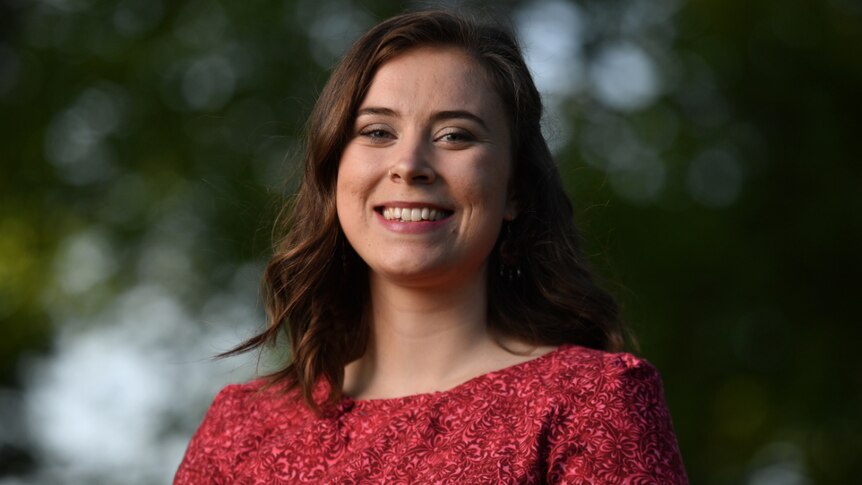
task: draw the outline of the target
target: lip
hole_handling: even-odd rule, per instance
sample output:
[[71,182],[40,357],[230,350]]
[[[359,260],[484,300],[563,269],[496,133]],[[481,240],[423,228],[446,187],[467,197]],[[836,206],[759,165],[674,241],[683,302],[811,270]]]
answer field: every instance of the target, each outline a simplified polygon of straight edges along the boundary
[[[374,212],[377,219],[387,230],[402,234],[423,234],[433,232],[447,225],[452,218],[453,210],[447,207],[437,204],[428,202],[402,201],[388,201],[374,206]],[[382,212],[382,208],[427,208],[450,213],[448,217],[434,221],[403,222],[399,220],[389,220],[383,217]]]

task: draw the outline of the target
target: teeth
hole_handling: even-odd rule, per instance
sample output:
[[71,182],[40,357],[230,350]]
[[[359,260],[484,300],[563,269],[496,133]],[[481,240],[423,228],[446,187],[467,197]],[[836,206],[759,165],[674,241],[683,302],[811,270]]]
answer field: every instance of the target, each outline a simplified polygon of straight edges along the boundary
[[439,211],[435,209],[426,208],[384,208],[382,212],[385,219],[390,220],[399,220],[403,222],[416,222],[424,220],[429,221],[435,221],[443,218],[447,215],[443,211]]

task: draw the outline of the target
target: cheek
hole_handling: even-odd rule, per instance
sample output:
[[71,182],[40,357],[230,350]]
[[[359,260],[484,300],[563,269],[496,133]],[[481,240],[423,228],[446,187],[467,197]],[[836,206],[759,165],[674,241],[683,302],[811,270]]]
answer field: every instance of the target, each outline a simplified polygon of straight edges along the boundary
[[488,210],[503,210],[508,199],[511,175],[509,166],[505,165],[506,161],[501,164],[498,158],[487,163],[477,164],[477,170],[462,178],[461,181],[463,185],[462,193],[471,194],[475,204],[480,204]]
[[354,179],[350,173],[349,167],[343,163],[339,167],[336,186],[336,213],[343,229],[346,229],[344,224],[352,219],[349,215],[354,209],[355,203],[355,189],[352,183]]
[[372,166],[356,156],[355,150],[345,150],[338,168],[336,187],[336,209],[339,220],[343,228],[352,224],[356,224],[363,215],[365,205],[374,187],[374,174],[369,170]]
[[345,236],[350,244],[355,247],[356,239],[359,237],[358,233],[360,229],[358,223],[359,205],[354,194],[355,190],[351,185],[350,180],[342,170],[339,170],[336,194],[336,213],[339,225]]
[[355,196],[358,185],[362,178],[358,170],[362,165],[356,162],[347,149],[344,153],[340,161],[337,174],[336,195],[336,201],[338,206],[349,203]]

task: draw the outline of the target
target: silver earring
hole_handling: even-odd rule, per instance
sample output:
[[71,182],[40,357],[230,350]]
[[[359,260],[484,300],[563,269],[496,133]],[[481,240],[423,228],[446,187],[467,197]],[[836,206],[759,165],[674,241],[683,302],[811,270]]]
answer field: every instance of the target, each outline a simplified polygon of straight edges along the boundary
[[504,279],[508,279],[510,282],[515,279],[519,279],[523,274],[517,260],[517,256],[513,247],[511,225],[510,223],[506,225],[506,234],[499,248],[499,267],[500,277]]

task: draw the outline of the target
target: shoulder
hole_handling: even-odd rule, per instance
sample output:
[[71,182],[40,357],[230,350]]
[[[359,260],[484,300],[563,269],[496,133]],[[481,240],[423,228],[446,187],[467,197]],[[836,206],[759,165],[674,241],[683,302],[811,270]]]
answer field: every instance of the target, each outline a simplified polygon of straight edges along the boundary
[[227,385],[218,392],[206,414],[201,426],[224,425],[231,422],[241,422],[250,414],[262,406],[266,406],[268,401],[274,397],[272,391],[267,389],[266,384],[263,380],[256,380],[247,383]]
[[597,394],[618,391],[624,387],[628,389],[639,388],[661,389],[661,380],[658,370],[648,361],[628,353],[614,353],[572,345],[564,345],[546,355],[542,362],[533,371],[534,375],[543,381],[543,387],[551,398],[556,397],[570,401],[595,398]]
[[563,344],[548,355],[553,363],[561,368],[580,369],[601,369],[610,371],[643,367],[653,367],[647,360],[626,352],[611,352],[569,344]]
[[268,384],[267,379],[258,379],[246,383],[227,385],[217,394],[202,423],[200,428],[217,427],[229,432],[231,427],[247,432],[249,428],[243,423],[252,423],[256,426],[265,425],[270,417],[275,414],[285,417],[289,417],[293,414],[302,414],[307,409],[299,397],[298,391],[285,391],[283,384]]
[[234,409],[255,400],[255,396],[259,394],[264,387],[265,383],[259,380],[249,382],[240,384],[230,384],[224,387],[217,393],[209,410],[210,414],[214,412],[219,413],[229,413]]
[[549,476],[554,478],[551,482],[564,482],[575,477],[591,476],[603,483],[630,480],[648,483],[687,483],[669,412],[664,397],[660,375],[654,366],[646,360],[627,353],[611,353],[579,347],[563,347],[555,353],[548,363],[547,376],[556,414],[549,433]]
[[292,394],[284,392],[274,386],[268,387],[263,379],[247,383],[228,385],[218,393],[191,440],[175,477],[175,484],[200,483],[213,477],[230,477],[235,470],[237,457],[251,450],[259,437],[265,434],[276,408],[285,416],[302,413],[303,409]]
[[612,353],[575,346],[567,346],[559,348],[547,363],[543,373],[549,398],[560,414],[578,422],[579,426],[616,426],[622,428],[636,427],[639,432],[671,423],[664,395],[663,387],[659,371],[648,361],[629,353]]
[[198,446],[202,445],[207,448],[218,447],[220,443],[230,443],[234,437],[248,430],[245,423],[254,421],[256,415],[260,414],[261,408],[271,406],[276,396],[266,387],[266,383],[262,380],[256,380],[248,383],[227,385],[218,392],[206,413],[189,446],[189,451]]

